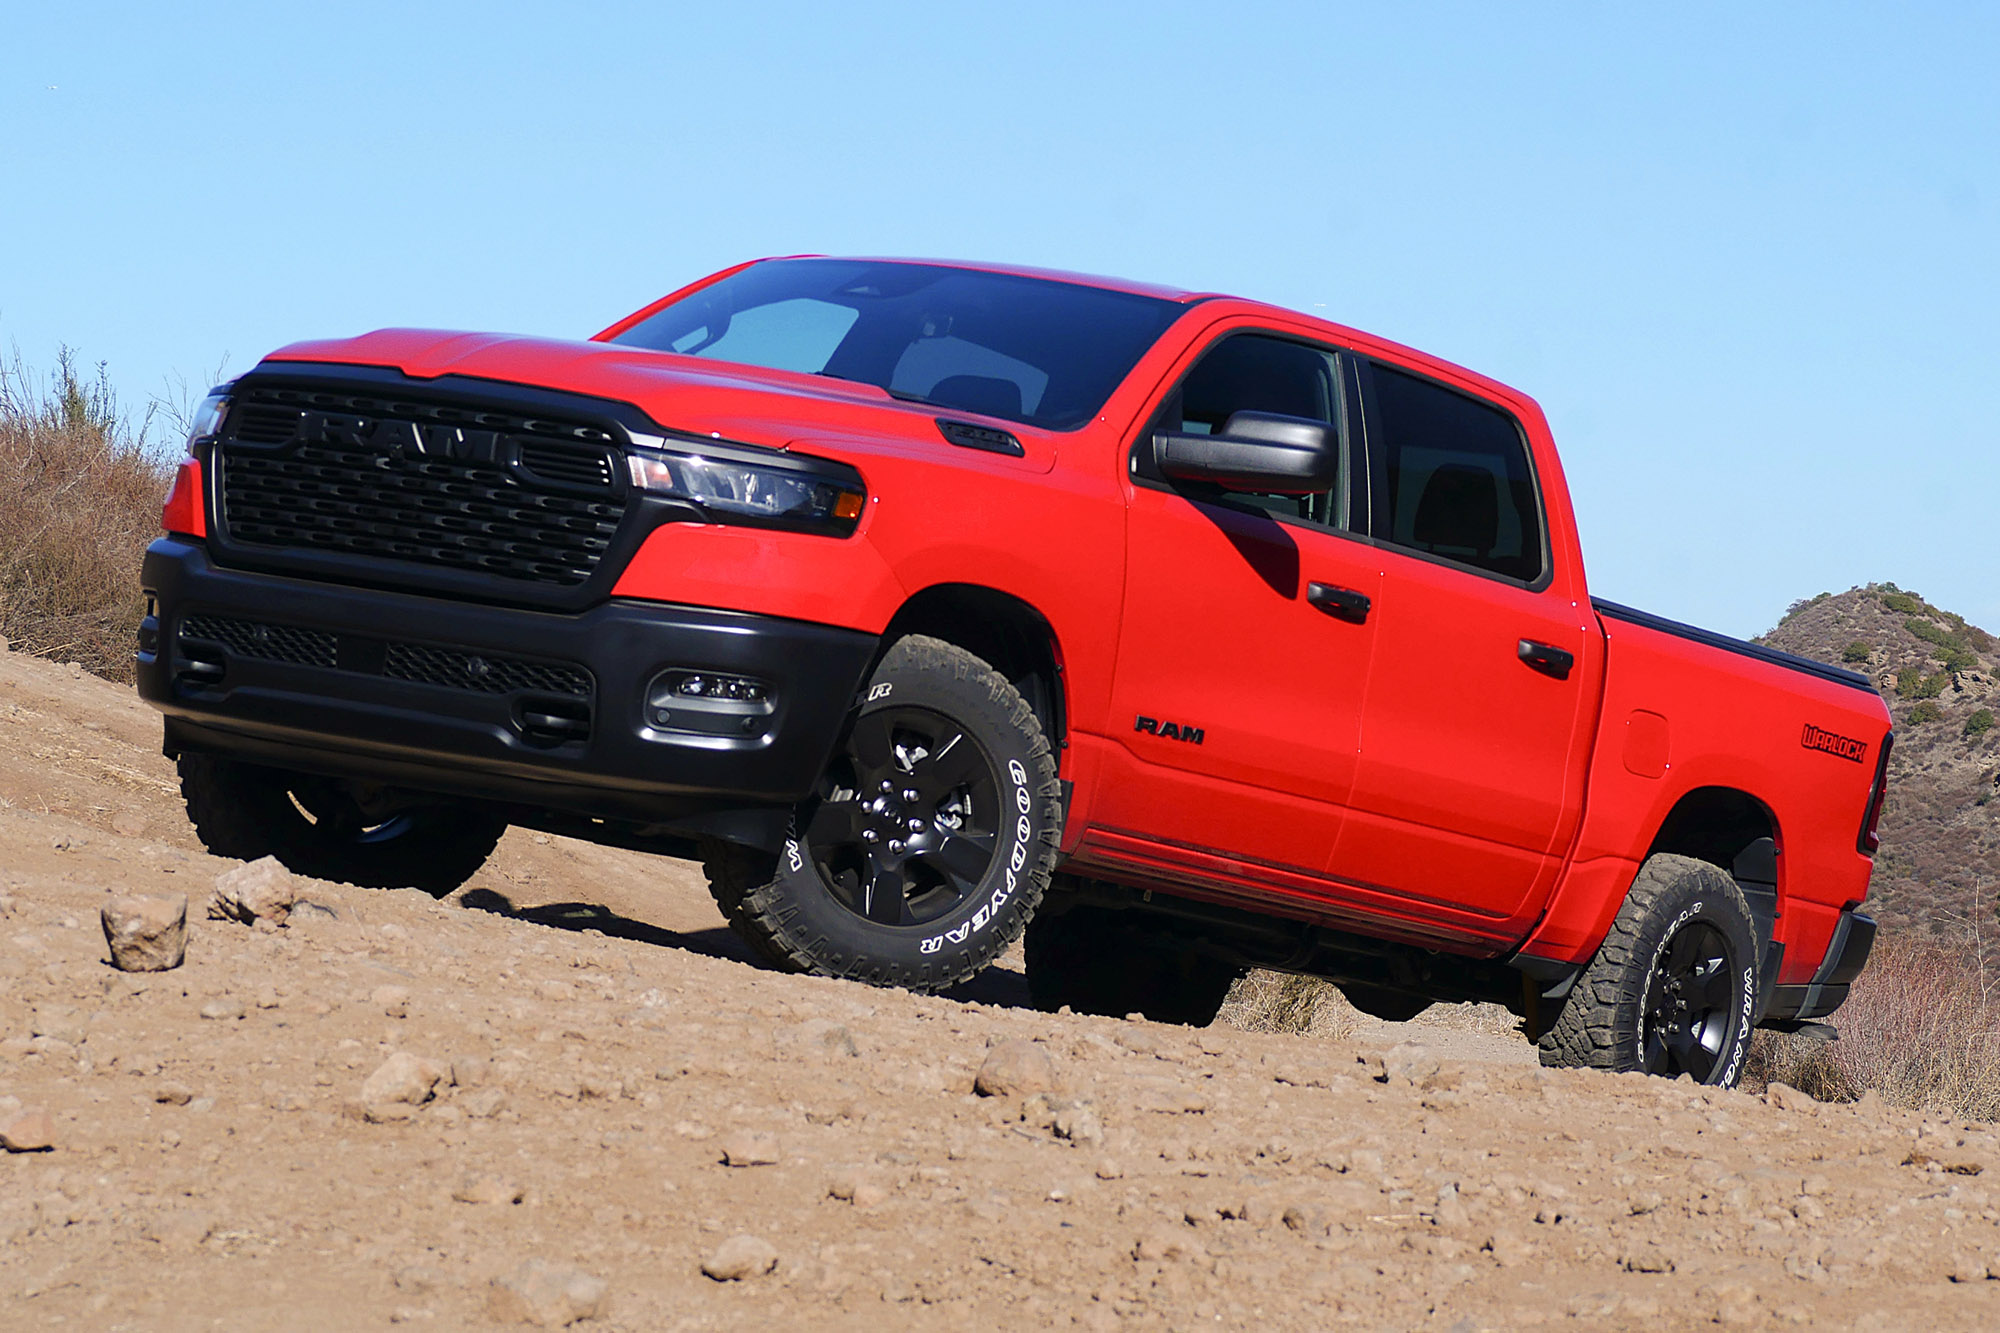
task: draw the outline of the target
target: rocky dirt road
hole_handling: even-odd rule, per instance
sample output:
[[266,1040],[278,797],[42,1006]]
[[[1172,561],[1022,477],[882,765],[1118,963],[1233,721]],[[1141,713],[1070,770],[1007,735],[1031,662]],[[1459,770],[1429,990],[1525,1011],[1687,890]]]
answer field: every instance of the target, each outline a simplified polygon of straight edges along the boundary
[[[1421,1026],[1339,1041],[1040,1014],[1025,1008],[1018,974],[1000,968],[956,998],[922,998],[758,971],[733,947],[691,867],[514,832],[473,887],[452,902],[311,883],[282,930],[199,919],[219,872],[188,835],[152,717],[120,689],[49,662],[0,654],[0,1123],[31,1147],[44,1110],[52,1149],[0,1154],[0,1326],[146,1330],[460,1328],[584,1317],[581,1328],[1432,1328],[1798,1326],[1896,1329],[2000,1326],[2000,1141],[1988,1130],[1868,1105],[1834,1108],[1647,1080],[1540,1071],[1515,1039],[1443,1037],[1430,1053],[1409,1042]],[[108,968],[97,914],[108,892],[189,895],[188,962],[169,973],[130,976]],[[974,1092],[987,1061],[1015,1079],[1011,1095]]]

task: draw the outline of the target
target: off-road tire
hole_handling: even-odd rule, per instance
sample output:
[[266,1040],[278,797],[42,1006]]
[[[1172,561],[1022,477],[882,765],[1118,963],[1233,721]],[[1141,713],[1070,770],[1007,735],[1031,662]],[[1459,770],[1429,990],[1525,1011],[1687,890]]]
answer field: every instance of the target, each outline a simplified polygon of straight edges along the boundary
[[772,854],[715,839],[703,839],[701,846],[703,869],[711,896],[730,927],[746,943],[761,962],[776,970],[794,972],[800,970],[795,960],[776,946],[768,935],[748,927],[744,920],[744,898],[752,888],[768,882],[775,876],[777,858]]
[[[1560,1012],[1537,1043],[1544,1066],[1658,1073],[1671,1078],[1685,1072],[1704,1084],[1733,1087],[1742,1073],[1754,1025],[1759,985],[1755,926],[1740,890],[1728,874],[1713,864],[1680,855],[1658,854],[1643,864],[1601,947],[1577,979]],[[1718,965],[1706,972],[1711,954]],[[1675,1011],[1676,997],[1687,1007]]]
[[346,830],[309,818],[299,806],[338,800],[338,785],[326,779],[191,753],[178,759],[180,784],[189,817],[203,846],[214,855],[247,861],[275,855],[293,873],[371,888],[414,887],[441,899],[463,885],[485,862],[507,826],[504,821],[474,811],[442,805],[410,810],[375,828]]
[[1137,1012],[1156,1022],[1205,1027],[1215,1020],[1231,987],[1242,971],[1143,928],[1124,911],[1081,905],[1059,915],[1038,916],[1028,924],[1025,945],[1026,974],[1031,1000],[1039,1008],[1052,1011],[1066,1006],[1074,1012],[1121,1017]]
[[[1046,892],[1061,833],[1060,787],[1051,747],[1031,706],[1009,682],[971,652],[932,637],[911,635],[892,644],[872,675],[818,795],[796,810],[791,835],[759,883],[752,859],[732,854],[711,870],[711,889],[730,924],[760,956],[785,969],[931,993],[953,986],[989,966],[1021,933]],[[829,876],[824,858],[832,847],[841,857],[860,853],[862,843],[817,835],[822,822],[853,816],[850,829],[875,818],[860,799],[886,782],[885,800],[918,791],[920,799],[899,811],[903,823],[927,823],[911,844],[944,827],[934,816],[944,805],[927,808],[926,774],[943,767],[946,751],[981,771],[950,799],[959,818],[981,790],[990,792],[978,821],[992,824],[990,858],[976,878],[947,878],[926,860],[911,869],[907,889],[892,890],[885,870],[869,890]],[[860,775],[887,736],[892,763],[901,765],[907,753],[923,756],[902,772],[859,793]],[[933,741],[949,730],[960,742],[939,741],[938,754],[901,745],[905,727],[927,728]],[[895,916],[894,894],[901,894],[902,921],[895,924],[862,913],[853,896],[866,891],[868,907]],[[869,823],[870,850],[889,847],[888,835]],[[918,920],[920,902],[953,902]],[[920,897],[917,875],[934,876],[938,882]],[[966,822],[965,833],[984,837],[978,822]],[[868,879],[870,861],[853,873],[857,882]]]

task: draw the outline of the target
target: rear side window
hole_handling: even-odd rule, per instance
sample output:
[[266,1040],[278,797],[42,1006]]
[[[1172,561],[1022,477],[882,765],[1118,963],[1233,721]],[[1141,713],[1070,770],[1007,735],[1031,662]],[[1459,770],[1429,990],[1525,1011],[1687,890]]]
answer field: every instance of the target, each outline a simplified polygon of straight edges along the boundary
[[1372,367],[1377,433],[1373,461],[1380,479],[1377,534],[1393,544],[1530,583],[1540,578],[1546,564],[1541,510],[1523,435],[1512,417],[1497,408],[1427,380],[1377,364]]

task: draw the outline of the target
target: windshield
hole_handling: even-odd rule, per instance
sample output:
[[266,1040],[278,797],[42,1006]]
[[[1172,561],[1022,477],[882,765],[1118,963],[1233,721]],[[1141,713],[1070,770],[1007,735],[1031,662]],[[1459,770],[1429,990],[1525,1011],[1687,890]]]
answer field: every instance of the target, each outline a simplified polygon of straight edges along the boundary
[[761,262],[669,305],[611,340],[615,343],[873,384],[901,399],[1056,429],[1074,428],[1091,418],[1154,340],[1183,312],[1176,302],[1060,281],[923,264],[820,259]]

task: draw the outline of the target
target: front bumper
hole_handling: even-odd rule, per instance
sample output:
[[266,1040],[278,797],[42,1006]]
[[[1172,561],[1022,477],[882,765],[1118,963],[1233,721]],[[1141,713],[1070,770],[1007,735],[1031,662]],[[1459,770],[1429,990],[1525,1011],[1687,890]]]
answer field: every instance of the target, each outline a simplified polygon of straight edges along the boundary
[[[878,648],[878,636],[836,627],[721,610],[618,600],[566,615],[350,587],[219,567],[201,543],[166,537],[148,548],[141,578],[150,603],[137,660],[138,692],[166,716],[166,749],[208,752],[284,769],[367,780],[410,790],[661,827],[704,812],[789,806],[807,795],[823,772]],[[712,715],[694,732],[663,724],[647,697],[665,672],[736,674],[766,683],[769,696],[718,734]]]

